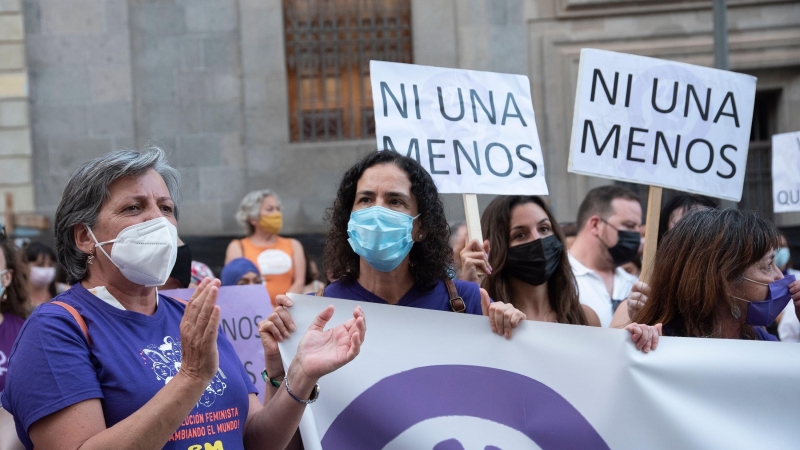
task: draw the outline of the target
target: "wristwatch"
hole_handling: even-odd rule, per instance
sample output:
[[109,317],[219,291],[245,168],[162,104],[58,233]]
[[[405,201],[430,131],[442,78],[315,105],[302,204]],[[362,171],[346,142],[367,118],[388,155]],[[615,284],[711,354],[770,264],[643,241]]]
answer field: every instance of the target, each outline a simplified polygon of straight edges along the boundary
[[284,378],[285,374],[281,374],[275,377],[270,377],[267,372],[266,367],[261,373],[263,379],[265,383],[269,383],[274,387],[279,388]]

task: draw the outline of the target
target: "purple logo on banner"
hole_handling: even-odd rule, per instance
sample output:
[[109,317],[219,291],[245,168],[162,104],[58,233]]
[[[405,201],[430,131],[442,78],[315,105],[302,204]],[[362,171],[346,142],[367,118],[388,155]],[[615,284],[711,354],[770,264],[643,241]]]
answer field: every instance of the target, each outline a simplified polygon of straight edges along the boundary
[[[434,421],[440,435],[448,433],[440,428],[450,426],[444,419],[451,419],[479,427],[489,421],[487,426],[504,434],[508,433],[518,435],[545,450],[553,449],[576,448],[591,450],[609,448],[602,438],[576,408],[554,390],[537,381],[519,374],[494,368],[460,365],[443,365],[417,368],[384,378],[362,393],[339,414],[328,429],[321,442],[324,450],[381,449],[402,446],[389,444],[402,438],[406,431]],[[437,450],[462,450],[475,442],[460,442],[457,436],[436,437],[430,448]],[[501,446],[511,441],[485,436],[485,450],[514,450]]]

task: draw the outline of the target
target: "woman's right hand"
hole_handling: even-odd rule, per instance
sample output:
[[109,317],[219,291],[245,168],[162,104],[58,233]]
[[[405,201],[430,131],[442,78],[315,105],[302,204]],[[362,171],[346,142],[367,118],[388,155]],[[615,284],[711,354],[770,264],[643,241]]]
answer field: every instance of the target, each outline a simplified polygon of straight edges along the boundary
[[[460,277],[462,280],[480,283],[480,279],[478,275],[479,270],[486,275],[491,274],[492,269],[488,262],[490,246],[488,239],[484,242],[482,247],[478,239],[474,239],[470,242],[466,243],[460,254],[461,262],[461,270]],[[465,240],[469,239],[467,236]]]
[[290,337],[290,334],[296,330],[296,325],[289,314],[288,310],[293,304],[292,300],[286,295],[278,295],[276,298],[276,307],[271,315],[259,323],[259,332],[263,347],[265,351],[265,361],[267,373],[271,376],[275,376],[284,373],[280,352],[277,344]]
[[204,384],[208,384],[217,372],[219,363],[217,340],[221,310],[216,304],[220,283],[218,279],[205,278],[195,291],[186,307],[180,326],[180,332],[182,359],[180,372]]
[[632,287],[631,291],[628,296],[627,299],[628,314],[631,319],[637,314],[646,303],[651,292],[649,285],[641,281],[637,281]]

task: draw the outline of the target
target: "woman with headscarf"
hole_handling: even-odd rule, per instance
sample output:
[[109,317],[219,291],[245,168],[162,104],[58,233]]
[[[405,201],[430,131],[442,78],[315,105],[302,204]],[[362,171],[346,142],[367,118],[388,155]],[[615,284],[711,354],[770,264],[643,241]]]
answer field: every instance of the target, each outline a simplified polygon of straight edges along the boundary
[[221,272],[220,279],[222,286],[248,285],[255,284],[262,284],[263,282],[258,269],[251,261],[245,258],[236,258],[224,266]]
[[[15,416],[17,433],[27,448],[150,449],[224,448],[229,449],[283,449],[289,443],[306,405],[318,397],[317,379],[352,360],[358,353],[366,330],[362,312],[357,308],[348,322],[323,332],[324,326],[334,313],[331,306],[322,311],[300,341],[297,354],[281,381],[283,387],[262,407],[250,378],[224,334],[219,332],[220,310],[216,303],[219,281],[205,278],[187,304],[158,294],[156,287],[167,281],[177,256],[177,222],[180,210],[179,176],[158,148],[140,153],[126,150],[109,153],[81,165],[68,181],[55,217],[56,252],[73,288],[40,307],[30,316],[18,339],[11,357],[1,404]],[[216,433],[206,434],[209,425]]]

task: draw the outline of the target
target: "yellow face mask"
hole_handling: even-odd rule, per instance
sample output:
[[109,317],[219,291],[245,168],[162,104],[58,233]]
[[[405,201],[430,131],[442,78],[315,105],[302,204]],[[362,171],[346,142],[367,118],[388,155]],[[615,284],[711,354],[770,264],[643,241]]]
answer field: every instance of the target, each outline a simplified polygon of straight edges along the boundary
[[259,227],[264,231],[270,234],[277,234],[281,231],[283,223],[282,216],[281,212],[277,212],[267,215],[261,216],[259,220]]

